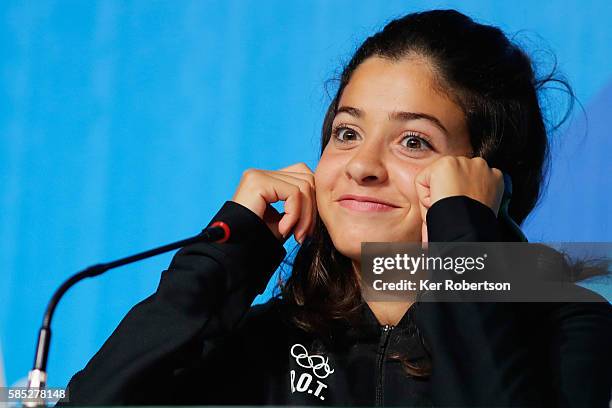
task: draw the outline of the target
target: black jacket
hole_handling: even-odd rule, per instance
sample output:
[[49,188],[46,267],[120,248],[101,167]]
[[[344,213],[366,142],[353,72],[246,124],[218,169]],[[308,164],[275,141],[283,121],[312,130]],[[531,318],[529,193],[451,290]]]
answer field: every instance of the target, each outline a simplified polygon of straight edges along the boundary
[[[173,404],[300,405],[506,406],[607,407],[612,387],[612,307],[607,303],[518,304],[514,303],[414,303],[396,327],[381,326],[365,302],[360,323],[347,329],[330,345],[294,327],[290,321],[290,306],[276,297],[262,305],[249,306],[286,255],[285,249],[259,217],[241,205],[228,200],[211,222],[225,219],[232,227],[232,237],[224,244],[196,244],[177,251],[168,270],[163,272],[157,292],[132,308],[95,356],[68,383],[70,402],[62,401],[57,405]],[[497,219],[487,206],[462,195],[439,200],[428,210],[427,221],[430,242],[499,240]],[[397,351],[416,360],[431,358],[432,375],[424,378],[406,375],[399,360],[390,358]]]

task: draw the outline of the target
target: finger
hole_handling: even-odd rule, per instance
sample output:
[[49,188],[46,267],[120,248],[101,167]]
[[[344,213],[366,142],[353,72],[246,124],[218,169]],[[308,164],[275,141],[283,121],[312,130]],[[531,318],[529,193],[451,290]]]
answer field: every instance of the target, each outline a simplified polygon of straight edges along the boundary
[[299,218],[295,226],[294,231],[295,237],[298,242],[302,243],[304,237],[310,230],[314,220],[315,210],[315,205],[314,189],[308,180],[277,172],[272,172],[269,176],[295,185],[299,188],[301,195],[301,210]]
[[284,201],[284,208],[285,212],[278,225],[279,232],[286,238],[291,230],[296,224],[299,221],[302,209],[302,194],[298,186],[278,178],[270,177],[274,181],[271,183],[266,183],[266,188],[260,193],[267,203],[271,203],[280,201]]
[[427,216],[428,208],[423,205],[419,205],[419,209],[421,217],[423,223],[426,223],[427,219]]
[[414,181],[418,199],[420,205],[425,207],[427,209],[432,206],[431,199],[431,193],[430,182],[431,168],[425,168],[419,172],[416,176]]
[[431,170],[430,166],[429,166],[422,169],[415,177],[414,181],[418,196],[420,200],[430,196],[430,184]]
[[313,189],[313,195],[312,220],[308,235],[311,236],[315,233],[314,232],[317,220],[318,214],[318,210],[316,196],[316,189]]
[[[306,181],[310,184],[312,189],[311,208],[312,216],[309,222],[310,226],[305,233],[307,235],[312,235],[314,231],[318,214],[317,206],[316,201],[316,195],[315,180],[314,175],[308,167],[304,165],[304,169],[309,173],[304,172],[286,171],[270,171],[269,174],[282,174],[299,178]],[[295,167],[299,169],[300,167],[296,165]]]
[[[280,171],[267,171],[266,173],[270,175],[277,175],[281,174],[301,179],[306,181],[310,184],[311,188],[310,200],[311,206],[311,218],[307,221],[309,226],[305,228],[303,235],[312,235],[314,231],[318,214],[316,202],[316,192],[314,174],[304,173],[300,172]],[[285,178],[286,181],[290,181],[290,179]],[[308,170],[310,168],[304,167]]]
[[298,189],[298,193],[292,194],[285,200],[284,205],[285,212],[278,224],[278,229],[282,236],[286,239],[290,236],[296,225],[299,221],[301,212],[301,194]]
[[301,179],[308,182],[314,190],[315,186],[314,174],[305,173],[301,172],[279,171],[264,171],[264,173],[271,175],[277,174],[281,174]]
[[295,172],[313,174],[313,171],[303,162],[299,162],[281,169],[278,171],[284,171]]
[[485,167],[489,167],[488,164],[488,162],[481,156],[476,156],[472,158],[465,161],[465,163],[469,165],[470,163],[475,164],[479,166]]
[[431,191],[429,187],[425,187],[417,184],[416,187],[417,194],[419,201],[420,204],[427,208],[430,208],[432,204],[431,201]]
[[268,204],[265,211],[263,216],[263,220],[266,224],[271,230],[277,239],[280,239],[282,235],[279,231],[278,226],[279,222],[285,214],[283,213],[279,213],[275,208]]

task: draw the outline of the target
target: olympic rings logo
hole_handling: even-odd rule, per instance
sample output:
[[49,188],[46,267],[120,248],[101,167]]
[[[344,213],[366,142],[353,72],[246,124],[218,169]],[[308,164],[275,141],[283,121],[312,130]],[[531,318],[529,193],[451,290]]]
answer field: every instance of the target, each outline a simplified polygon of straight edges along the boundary
[[329,358],[318,355],[309,355],[307,350],[302,344],[294,344],[291,349],[291,354],[295,359],[298,365],[304,368],[312,368],[315,376],[321,379],[328,377],[334,370],[330,368],[328,362]]

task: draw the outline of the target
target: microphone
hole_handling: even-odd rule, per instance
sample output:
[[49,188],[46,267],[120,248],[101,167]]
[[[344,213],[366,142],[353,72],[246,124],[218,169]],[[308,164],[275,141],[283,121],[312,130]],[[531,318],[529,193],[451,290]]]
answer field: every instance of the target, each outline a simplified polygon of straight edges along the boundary
[[[47,382],[47,375],[46,370],[51,334],[51,321],[56,307],[62,297],[71,286],[84,279],[97,276],[111,269],[119,267],[177,249],[194,243],[205,242],[224,243],[230,238],[230,228],[225,222],[217,221],[206,228],[198,235],[130,256],[106,263],[102,263],[91,266],[71,276],[55,291],[47,306],[39,333],[33,368],[28,374],[28,389],[44,389]],[[46,407],[45,401],[40,397],[32,400],[24,401],[23,405],[27,407]],[[34,393],[30,395],[40,395],[40,393]]]

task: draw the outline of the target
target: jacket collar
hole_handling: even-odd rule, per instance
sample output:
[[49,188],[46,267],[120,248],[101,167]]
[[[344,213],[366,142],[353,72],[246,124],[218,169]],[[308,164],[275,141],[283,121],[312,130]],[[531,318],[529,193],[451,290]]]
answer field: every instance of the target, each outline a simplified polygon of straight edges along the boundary
[[[362,300],[359,312],[357,313],[358,317],[355,322],[344,327],[343,329],[346,330],[345,336],[347,340],[360,341],[370,341],[377,342],[380,338],[384,330],[384,325],[381,325],[368,304]],[[405,313],[397,324],[392,327],[390,334],[392,336],[411,337],[419,334],[415,322],[414,315],[414,311],[418,304],[414,303]]]

